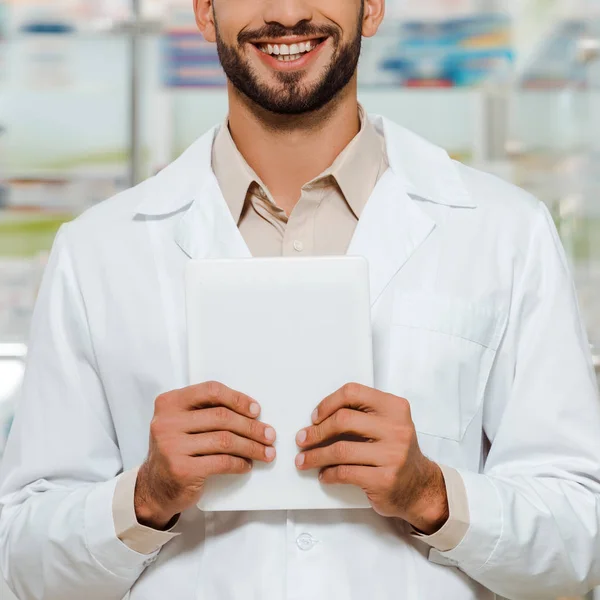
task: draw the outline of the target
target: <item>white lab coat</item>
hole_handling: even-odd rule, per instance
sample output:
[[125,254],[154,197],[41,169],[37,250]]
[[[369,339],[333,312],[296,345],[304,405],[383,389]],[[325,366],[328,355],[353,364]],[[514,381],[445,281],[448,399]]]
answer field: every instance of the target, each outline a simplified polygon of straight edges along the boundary
[[600,582],[600,410],[589,348],[579,315],[574,287],[557,234],[546,208],[534,198],[504,182],[451,161],[444,152],[385,119],[371,117],[385,136],[390,166],[368,201],[348,253],[367,257],[370,267],[376,385],[410,400],[423,453],[458,470],[465,482],[472,524],[459,546],[443,554],[408,536],[406,525],[368,510],[204,514],[192,507],[176,526],[183,533],[150,557],[130,550],[115,536],[111,503],[118,474],[142,463],[147,453],[149,424],[157,394],[187,385],[183,272],[189,258],[249,256],[248,250],[226,206],[210,166],[213,130],[157,176],[94,208],[58,233],[33,319],[24,393],[2,468],[0,536],[1,569],[20,599],[73,600],[120,600],[131,588],[131,600],[365,600],[443,600],[537,599],[580,594]]

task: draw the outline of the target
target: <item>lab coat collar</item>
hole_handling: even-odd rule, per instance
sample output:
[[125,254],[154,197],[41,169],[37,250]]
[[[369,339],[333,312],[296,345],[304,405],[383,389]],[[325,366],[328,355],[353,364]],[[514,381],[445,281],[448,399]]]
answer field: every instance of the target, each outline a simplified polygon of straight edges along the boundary
[[371,115],[370,118],[378,131],[383,133],[386,144],[386,149],[390,169],[405,183],[405,191],[410,195],[435,203],[455,207],[476,208],[477,204],[470,195],[463,182],[456,166],[445,150],[439,147],[388,119],[377,115]]
[[[462,182],[457,168],[445,151],[389,120],[377,115],[370,115],[371,122],[384,135],[389,165],[391,170],[401,183],[408,194],[431,202],[454,207],[476,207],[477,205]],[[215,180],[211,165],[212,145],[219,126],[213,128],[195,142],[176,160],[154,177],[141,184],[140,191],[143,199],[137,207],[137,214],[152,216],[162,216],[174,213],[190,205],[196,199],[203,196],[206,186],[213,185]]]

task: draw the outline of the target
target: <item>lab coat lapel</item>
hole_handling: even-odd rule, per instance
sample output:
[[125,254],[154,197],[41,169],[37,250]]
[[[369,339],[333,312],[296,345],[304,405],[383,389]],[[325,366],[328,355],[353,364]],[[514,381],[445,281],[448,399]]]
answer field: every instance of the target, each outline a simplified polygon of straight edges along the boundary
[[187,212],[185,212],[175,229],[175,240],[179,247],[192,259],[217,258],[251,258],[251,253],[242,236],[224,199],[215,176],[212,172],[207,174],[205,184],[199,192],[197,197]]
[[224,199],[216,178],[212,170],[212,146],[219,127],[214,127],[188,148],[181,156],[154,177],[141,184],[138,191],[142,200],[136,207],[136,215],[147,219],[176,218],[173,235],[175,242],[187,256],[194,259],[251,257],[250,252],[241,235]]
[[428,237],[435,227],[435,223],[416,203],[407,193],[404,179],[389,169],[378,182],[361,216],[347,254],[354,256],[358,255],[366,258],[369,264],[371,304],[374,304],[393,278]]

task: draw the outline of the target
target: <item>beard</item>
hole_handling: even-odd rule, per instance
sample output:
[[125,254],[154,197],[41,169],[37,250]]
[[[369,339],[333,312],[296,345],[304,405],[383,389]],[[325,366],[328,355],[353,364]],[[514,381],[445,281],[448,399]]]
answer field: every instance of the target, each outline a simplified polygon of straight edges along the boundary
[[[276,23],[269,24],[258,30],[241,32],[238,36],[237,47],[228,45],[221,36],[217,24],[216,33],[219,59],[227,77],[236,89],[260,107],[269,112],[282,115],[296,115],[318,111],[334,99],[346,86],[351,80],[357,69],[361,49],[364,6],[362,1],[357,30],[352,40],[342,44],[340,30],[332,26],[324,26],[318,27],[304,21],[292,28],[287,28]],[[279,85],[265,85],[244,55],[245,44],[257,39],[279,38],[292,35],[306,37],[330,38],[335,46],[331,62],[324,70],[318,81],[308,86],[303,83],[304,71],[274,73]]]

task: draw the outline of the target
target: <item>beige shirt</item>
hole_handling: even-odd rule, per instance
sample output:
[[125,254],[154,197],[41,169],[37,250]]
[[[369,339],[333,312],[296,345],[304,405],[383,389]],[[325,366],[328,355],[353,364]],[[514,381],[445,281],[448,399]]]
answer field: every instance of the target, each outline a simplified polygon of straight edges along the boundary
[[289,217],[279,207],[267,188],[238,151],[225,123],[215,138],[212,158],[213,168],[224,197],[248,247],[254,257],[275,256],[345,254],[361,214],[376,183],[388,167],[383,139],[368,120],[364,120],[361,130],[325,172],[303,186],[300,198]]
[[[239,152],[231,136],[226,122],[220,129],[214,141],[212,159],[213,169],[226,202],[252,255],[256,257],[273,256],[297,256],[345,254],[363,210],[378,180],[388,167],[384,139],[365,116],[361,107],[361,130],[326,171],[302,187],[300,199],[289,216],[277,206],[276,201]],[[113,503],[113,513],[116,533],[121,540],[132,549],[143,554],[152,554],[177,534],[167,531],[157,531],[141,525],[137,522],[134,507],[134,496],[137,468],[123,474],[117,483]],[[465,486],[458,472],[448,467],[442,466],[449,501],[450,517],[446,524],[432,536],[413,534],[441,552],[458,546],[469,526],[469,512]]]

